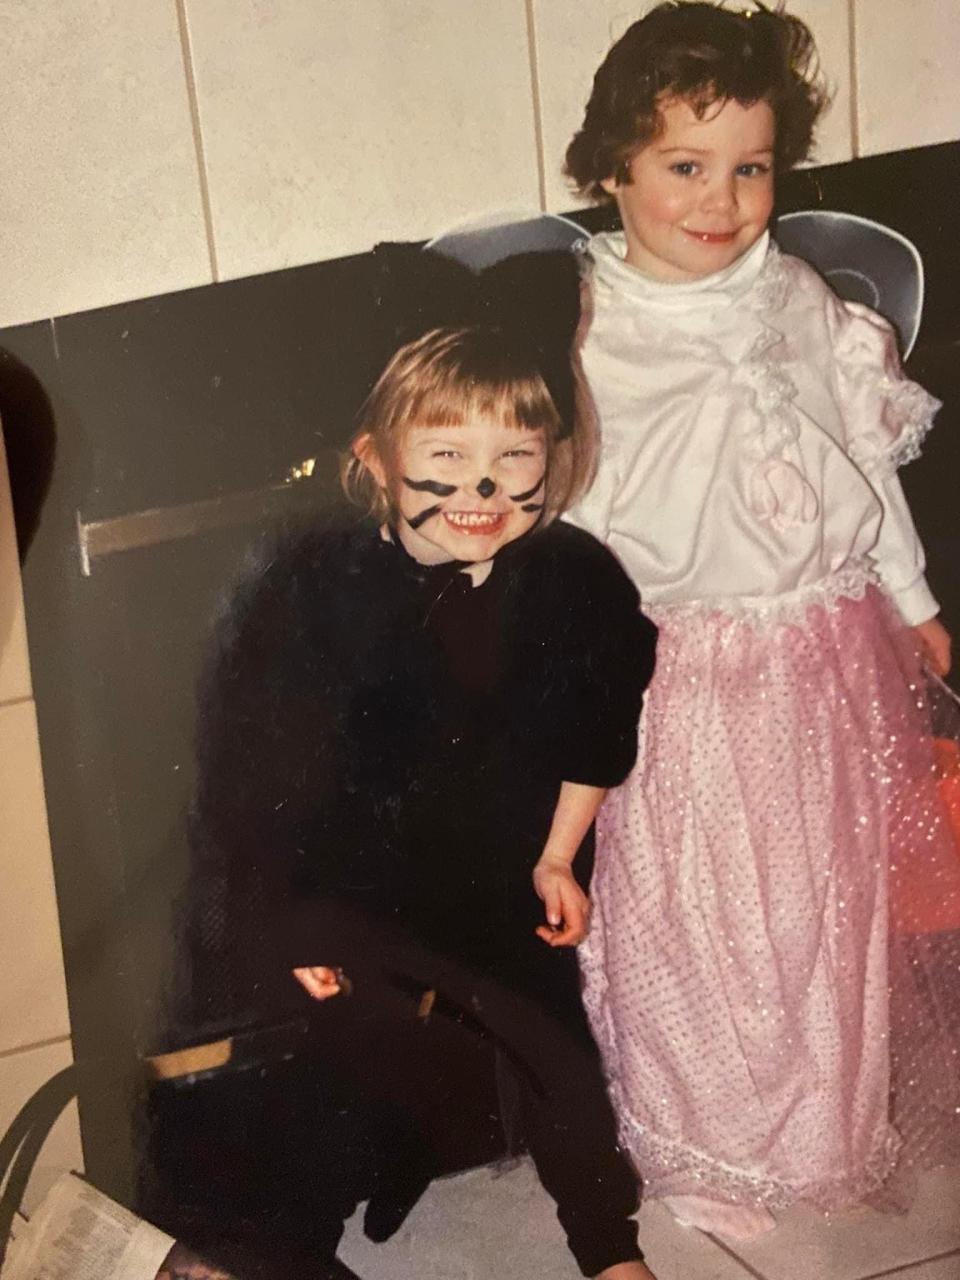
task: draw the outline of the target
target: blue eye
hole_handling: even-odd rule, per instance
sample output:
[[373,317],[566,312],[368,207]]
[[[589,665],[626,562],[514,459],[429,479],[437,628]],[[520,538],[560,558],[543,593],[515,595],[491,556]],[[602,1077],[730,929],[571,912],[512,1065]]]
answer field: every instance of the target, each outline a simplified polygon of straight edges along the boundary
[[692,161],[675,162],[670,167],[672,172],[682,177],[692,176],[696,173],[697,169],[696,163]]
[[736,172],[739,177],[750,178],[767,175],[770,171],[770,166],[766,164],[755,162],[738,166]]

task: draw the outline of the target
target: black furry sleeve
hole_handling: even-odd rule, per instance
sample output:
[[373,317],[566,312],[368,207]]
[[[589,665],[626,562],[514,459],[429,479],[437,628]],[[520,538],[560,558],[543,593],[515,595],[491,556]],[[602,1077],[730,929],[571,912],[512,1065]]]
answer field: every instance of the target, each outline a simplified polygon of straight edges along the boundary
[[613,555],[589,535],[565,525],[557,527],[562,544],[562,604],[557,611],[562,623],[563,662],[567,671],[564,729],[560,739],[558,764],[563,780],[601,787],[620,785],[635,763],[637,751],[637,731],[644,693],[653,673],[657,632],[653,623],[642,613],[637,590]]
[[241,933],[252,947],[264,950],[263,962],[288,966],[329,963],[316,924],[317,903],[323,895],[336,895],[349,860],[352,818],[341,781],[343,754],[340,732],[350,685],[343,670],[336,573],[330,566],[338,548],[319,543],[284,550],[262,565],[237,591],[220,618],[199,699],[197,736],[198,780],[193,841],[197,871],[223,884],[223,928]]

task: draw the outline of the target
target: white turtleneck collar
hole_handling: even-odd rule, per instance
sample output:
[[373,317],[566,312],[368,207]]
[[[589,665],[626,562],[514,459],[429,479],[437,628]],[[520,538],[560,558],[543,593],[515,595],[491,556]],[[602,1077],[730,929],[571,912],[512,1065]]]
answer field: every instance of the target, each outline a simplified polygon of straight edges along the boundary
[[596,234],[589,242],[588,251],[593,263],[593,276],[596,286],[608,285],[614,294],[627,302],[664,310],[689,312],[703,307],[715,310],[738,300],[750,291],[756,283],[770,253],[776,253],[768,232],[764,233],[750,249],[726,269],[695,280],[682,282],[660,282],[626,262],[626,237],[621,231]]

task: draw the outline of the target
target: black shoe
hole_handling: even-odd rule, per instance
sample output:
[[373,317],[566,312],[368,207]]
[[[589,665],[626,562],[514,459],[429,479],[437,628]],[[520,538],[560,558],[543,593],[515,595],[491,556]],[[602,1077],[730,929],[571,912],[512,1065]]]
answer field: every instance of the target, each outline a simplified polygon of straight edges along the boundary
[[396,1233],[429,1185],[431,1178],[425,1174],[419,1178],[406,1180],[402,1185],[396,1184],[387,1185],[375,1191],[364,1211],[363,1229],[367,1238],[376,1243],[383,1243]]
[[337,1258],[334,1258],[322,1264],[323,1269],[317,1274],[325,1280],[363,1280],[356,1273]]

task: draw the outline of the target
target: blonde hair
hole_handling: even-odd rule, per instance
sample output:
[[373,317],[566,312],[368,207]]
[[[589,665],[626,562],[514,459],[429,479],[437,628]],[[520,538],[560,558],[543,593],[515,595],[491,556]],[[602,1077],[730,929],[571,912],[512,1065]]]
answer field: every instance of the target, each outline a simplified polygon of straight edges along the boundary
[[406,430],[414,426],[459,426],[476,417],[490,418],[521,430],[543,429],[547,446],[547,472],[543,520],[546,524],[564,511],[587,488],[593,476],[596,452],[596,433],[592,415],[584,411],[586,393],[574,367],[578,401],[571,423],[565,423],[550,393],[534,346],[513,333],[487,326],[452,329],[435,329],[399,349],[389,362],[360,410],[356,432],[341,462],[341,482],[347,497],[380,522],[396,514],[389,489],[378,481],[365,458],[370,450],[389,477]]

